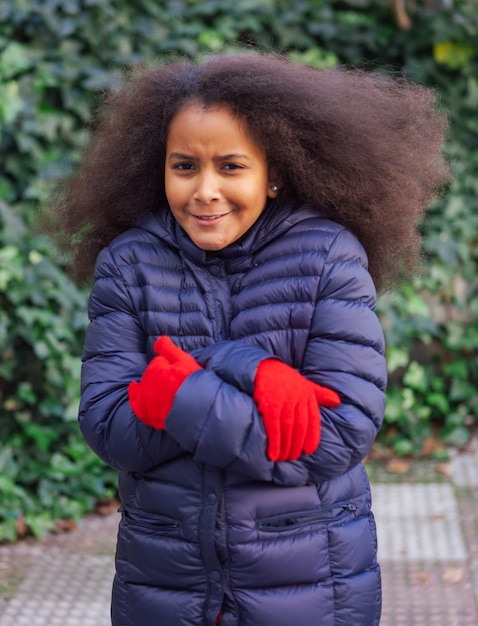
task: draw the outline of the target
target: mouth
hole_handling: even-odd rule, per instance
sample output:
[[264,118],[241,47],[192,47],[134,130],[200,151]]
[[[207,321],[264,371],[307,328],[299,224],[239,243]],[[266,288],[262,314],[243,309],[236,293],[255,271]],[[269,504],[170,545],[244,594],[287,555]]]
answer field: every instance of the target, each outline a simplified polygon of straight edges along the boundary
[[233,211],[229,211],[227,212],[215,215],[200,215],[192,214],[192,217],[200,222],[206,222],[211,223],[216,222],[230,214]]

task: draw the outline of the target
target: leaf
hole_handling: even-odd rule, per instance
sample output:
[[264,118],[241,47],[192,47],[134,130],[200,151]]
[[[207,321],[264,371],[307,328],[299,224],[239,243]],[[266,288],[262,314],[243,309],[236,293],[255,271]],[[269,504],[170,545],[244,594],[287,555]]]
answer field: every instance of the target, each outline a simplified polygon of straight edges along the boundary
[[21,538],[27,535],[28,533],[28,527],[25,520],[24,516],[19,516],[16,521],[15,527],[16,533],[17,538]]
[[52,427],[37,424],[33,422],[24,422],[23,427],[28,436],[32,438],[41,450],[45,451],[45,452],[49,450],[52,442],[56,440],[58,436],[58,431]]
[[26,45],[16,41],[10,41],[3,50],[0,55],[0,77],[4,81],[13,77],[18,74],[22,73],[34,65],[34,60]]
[[462,581],[464,576],[464,572],[463,568],[448,568],[442,575],[442,581],[445,583],[458,584]]
[[410,387],[418,391],[423,392],[427,391],[428,383],[427,378],[426,371],[424,366],[413,360],[409,365],[409,366],[404,376],[404,383]]
[[47,532],[51,531],[54,527],[54,520],[53,520],[50,512],[47,511],[34,514],[29,514],[25,515],[25,522],[28,527],[37,539],[42,540]]
[[457,69],[467,64],[475,52],[474,47],[467,42],[459,42],[445,41],[447,42],[438,43],[433,46],[433,54],[436,61],[453,69]]
[[453,473],[453,467],[452,463],[439,463],[441,464],[437,464],[436,469],[437,473],[447,478],[451,477]]
[[413,441],[409,438],[405,436],[397,437],[393,443],[393,451],[395,455],[402,456],[406,456],[414,454],[414,445]]
[[464,446],[470,439],[470,433],[468,429],[464,426],[458,426],[450,429],[446,428],[444,429],[443,436],[448,445],[460,447]]
[[401,368],[407,366],[410,360],[409,352],[407,350],[395,345],[388,346],[387,355],[387,364],[389,373],[392,373]]
[[13,542],[17,539],[17,535],[16,520],[14,519],[4,519],[0,521],[0,541],[4,541]]
[[442,414],[446,415],[450,410],[450,406],[447,395],[443,393],[432,392],[426,394],[426,400],[428,404],[438,410]]
[[18,81],[9,81],[0,86],[0,120],[2,120],[6,126],[11,125],[22,111],[24,107],[24,102],[20,94],[20,89]]
[[428,572],[424,571],[420,572],[417,572],[413,573],[411,577],[413,582],[420,584],[420,586],[425,587],[429,587],[430,585],[430,576]]
[[411,465],[411,461],[407,459],[399,458],[393,458],[388,462],[386,466],[386,470],[391,473],[400,474],[406,474],[410,469]]

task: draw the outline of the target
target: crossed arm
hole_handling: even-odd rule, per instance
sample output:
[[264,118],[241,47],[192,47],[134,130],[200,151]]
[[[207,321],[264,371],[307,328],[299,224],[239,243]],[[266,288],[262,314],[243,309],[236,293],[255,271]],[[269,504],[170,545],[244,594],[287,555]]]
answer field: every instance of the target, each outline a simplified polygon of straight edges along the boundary
[[[80,424],[85,437],[100,457],[118,469],[141,472],[188,452],[198,461],[245,474],[256,480],[274,480],[284,484],[303,484],[345,472],[362,459],[371,447],[383,417],[386,372],[381,329],[373,311],[374,293],[368,273],[357,257],[346,259],[338,249],[337,254],[330,253],[300,374],[264,350],[238,341],[225,341],[188,355],[163,338],[158,343],[159,354],[148,364],[143,348],[137,345],[141,333],[133,313],[127,289],[112,263],[99,281],[112,280],[113,301],[100,296],[105,290],[92,291],[95,315],[88,331],[83,369],[83,390],[80,411]],[[149,379],[150,391],[138,395]],[[169,399],[160,378],[166,376]],[[107,371],[109,380],[102,379],[102,371]],[[161,405],[161,414],[152,414]]]

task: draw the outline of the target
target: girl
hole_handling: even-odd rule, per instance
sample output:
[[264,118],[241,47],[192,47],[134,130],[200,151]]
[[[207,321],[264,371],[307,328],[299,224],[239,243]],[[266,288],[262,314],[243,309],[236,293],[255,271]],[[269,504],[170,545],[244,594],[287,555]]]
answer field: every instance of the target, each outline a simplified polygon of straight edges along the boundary
[[356,70],[315,70],[272,55],[216,56],[199,65],[181,62],[142,71],[106,101],[79,169],[67,182],[57,200],[64,233],[71,233],[77,279],[86,279],[97,256],[83,359],[80,428],[92,448],[107,463],[118,469],[121,506],[112,607],[113,626],[373,626],[380,622],[381,592],[369,483],[361,461],[370,450],[384,417],[386,373],[383,335],[375,313],[375,285],[382,288],[408,274],[419,257],[420,239],[415,226],[448,173],[439,153],[447,120],[436,111],[433,93],[406,81]]

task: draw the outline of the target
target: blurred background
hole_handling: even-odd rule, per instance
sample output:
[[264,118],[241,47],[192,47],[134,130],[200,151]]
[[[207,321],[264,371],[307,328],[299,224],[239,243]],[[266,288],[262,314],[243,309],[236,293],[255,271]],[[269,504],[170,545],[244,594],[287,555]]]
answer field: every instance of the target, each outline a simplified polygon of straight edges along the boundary
[[0,543],[30,534],[39,537],[62,524],[75,523],[88,512],[106,505],[115,498],[115,474],[97,459],[83,441],[77,426],[81,348],[86,325],[87,287],[79,288],[69,279],[53,242],[40,233],[36,225],[39,208],[58,181],[74,168],[88,135],[95,107],[104,92],[118,87],[131,63],[161,61],[178,54],[192,58],[219,51],[233,51],[243,46],[283,52],[294,60],[320,67],[346,65],[399,71],[417,82],[436,88],[452,123],[444,150],[452,166],[453,180],[442,196],[428,211],[423,224],[424,272],[411,283],[380,297],[379,312],[386,334],[390,381],[385,423],[370,459],[385,462],[414,458],[446,460],[450,447],[465,448],[477,424],[478,404],[478,0],[135,0],[0,0]]

